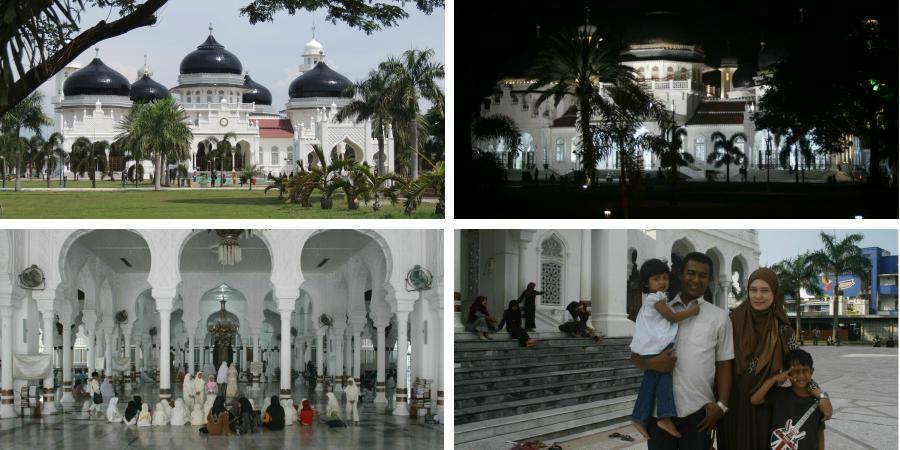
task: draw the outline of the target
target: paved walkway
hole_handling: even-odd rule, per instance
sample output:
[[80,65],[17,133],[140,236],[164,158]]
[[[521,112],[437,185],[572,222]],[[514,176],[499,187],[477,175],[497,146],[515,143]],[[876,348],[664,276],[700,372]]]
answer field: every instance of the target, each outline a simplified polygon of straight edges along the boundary
[[[88,419],[80,411],[60,415],[46,416],[42,419],[20,418],[0,420],[0,448],[7,450],[33,450],[42,449],[95,450],[135,448],[188,449],[220,449],[229,448],[278,449],[302,448],[327,449],[440,449],[443,445],[443,425],[424,425],[424,419],[401,417],[386,414],[380,407],[378,411],[372,403],[363,403],[360,408],[360,425],[343,428],[330,428],[319,420],[312,427],[288,426],[283,431],[267,431],[241,436],[210,436],[200,434],[197,426],[173,426],[140,428],[121,424],[110,424],[104,419]],[[158,387],[146,383],[139,391],[144,401],[154,407],[158,399]],[[278,392],[278,385],[270,382],[263,391],[246,394],[260,407],[264,398]],[[309,396],[317,410],[324,411],[324,395],[314,397]],[[295,385],[294,394],[295,404],[309,394],[301,394]],[[124,412],[127,401],[120,401],[120,412]]]
[[[878,348],[854,345],[837,347],[815,346],[809,345],[802,347],[813,356],[815,368],[814,378],[830,395],[834,409],[834,417],[826,423],[826,449],[868,449],[877,450],[898,448],[898,349]],[[561,444],[564,449],[646,449],[646,441],[628,424]],[[630,435],[636,439],[632,444],[608,436],[614,432]]]

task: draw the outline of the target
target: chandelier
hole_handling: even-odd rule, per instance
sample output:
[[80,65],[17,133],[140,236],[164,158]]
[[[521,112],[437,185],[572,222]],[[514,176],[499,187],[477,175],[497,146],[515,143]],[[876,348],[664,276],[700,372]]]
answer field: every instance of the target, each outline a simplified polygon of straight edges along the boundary
[[[238,240],[245,232],[245,230],[215,230],[216,234],[220,237],[221,241],[218,246],[218,260],[220,264],[225,265],[232,266],[241,262],[241,248]],[[250,235],[250,230],[246,230],[248,238]]]
[[228,316],[225,307],[226,298],[223,287],[223,292],[220,298],[220,302],[221,308],[219,313],[219,317],[208,324],[208,330],[214,338],[217,343],[226,343],[231,340],[232,336],[237,333],[239,327],[239,323],[237,323]]

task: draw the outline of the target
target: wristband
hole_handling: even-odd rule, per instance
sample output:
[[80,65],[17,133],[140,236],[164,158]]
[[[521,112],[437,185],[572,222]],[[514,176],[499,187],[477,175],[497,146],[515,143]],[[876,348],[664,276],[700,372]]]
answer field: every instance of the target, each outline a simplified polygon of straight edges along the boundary
[[722,411],[724,413],[722,414],[727,413],[728,409],[721,401],[717,401],[716,404]]

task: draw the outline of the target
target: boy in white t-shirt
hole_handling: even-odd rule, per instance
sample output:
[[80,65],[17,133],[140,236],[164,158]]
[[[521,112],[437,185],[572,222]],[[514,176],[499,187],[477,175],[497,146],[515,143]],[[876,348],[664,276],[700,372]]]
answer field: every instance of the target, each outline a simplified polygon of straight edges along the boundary
[[[658,259],[651,259],[644,262],[640,269],[640,279],[643,292],[648,295],[637,315],[634,334],[630,347],[632,352],[643,357],[652,357],[673,346],[678,329],[677,322],[699,314],[700,307],[694,302],[685,311],[675,312],[667,305],[670,269],[666,263]],[[647,425],[655,404],[659,427],[675,437],[681,437],[671,419],[677,416],[673,392],[673,381],[672,374],[646,370],[644,374],[636,402],[632,414],[632,424],[643,436],[649,440]]]

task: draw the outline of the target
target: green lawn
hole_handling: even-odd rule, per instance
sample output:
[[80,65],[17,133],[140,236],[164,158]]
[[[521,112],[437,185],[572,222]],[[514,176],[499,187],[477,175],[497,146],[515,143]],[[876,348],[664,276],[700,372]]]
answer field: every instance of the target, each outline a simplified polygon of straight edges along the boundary
[[[40,219],[113,218],[168,219],[256,219],[271,218],[277,219],[336,218],[367,219],[390,218],[401,219],[410,217],[405,215],[402,204],[392,206],[386,201],[382,202],[383,209],[377,213],[372,210],[371,205],[360,204],[360,209],[353,211],[348,210],[343,195],[337,193],[333,198],[334,207],[330,210],[322,210],[319,206],[319,195],[312,195],[313,208],[304,208],[294,204],[285,204],[274,191],[264,195],[261,188],[250,190],[189,189],[157,192],[150,190],[138,190],[114,192],[58,191],[46,191],[0,192],[0,206],[3,218]],[[413,218],[443,218],[434,216],[435,203],[424,203]]]
[[[80,178],[77,182],[70,179],[66,181],[66,188],[92,188],[90,179],[84,178]],[[24,179],[21,182],[21,187],[26,188],[46,188],[47,184],[46,180],[30,179],[32,180]],[[120,180],[114,181],[97,179],[96,187],[101,188],[121,188],[122,184]],[[58,179],[50,179],[50,188],[61,188],[62,186]],[[155,185],[148,180],[145,180],[137,185],[140,187],[146,187],[151,188]],[[14,180],[8,180],[5,187],[9,188],[14,187]],[[134,184],[127,184],[126,187],[135,188]]]

